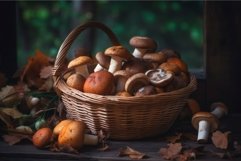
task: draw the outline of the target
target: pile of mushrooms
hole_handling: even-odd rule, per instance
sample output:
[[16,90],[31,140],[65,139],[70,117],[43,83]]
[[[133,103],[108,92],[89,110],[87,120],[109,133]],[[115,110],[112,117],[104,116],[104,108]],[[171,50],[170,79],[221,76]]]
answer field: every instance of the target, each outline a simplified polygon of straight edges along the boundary
[[164,92],[168,92],[182,88],[188,85],[189,81],[189,76],[188,67],[177,52],[171,49],[164,49],[160,51],[157,51],[157,44],[152,38],[140,36],[135,36],[130,39],[129,44],[134,48],[132,53],[128,51],[128,49],[121,45],[117,46],[112,46],[100,52],[96,53],[95,58],[92,58],[88,56],[80,56],[69,62],[68,67],[69,69],[73,69],[71,74],[66,77],[66,84],[70,87],[86,93],[92,93],[102,95],[134,96],[142,96],[155,94]]

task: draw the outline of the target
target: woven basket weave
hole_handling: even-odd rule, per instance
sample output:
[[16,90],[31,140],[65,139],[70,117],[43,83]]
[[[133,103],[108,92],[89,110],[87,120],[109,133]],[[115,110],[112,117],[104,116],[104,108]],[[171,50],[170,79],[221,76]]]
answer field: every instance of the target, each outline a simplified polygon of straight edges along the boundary
[[89,22],[75,28],[66,38],[62,44],[57,55],[53,71],[54,80],[56,91],[61,97],[66,107],[68,117],[75,120],[81,120],[85,122],[90,130],[94,133],[96,133],[100,130],[104,130],[108,132],[111,139],[122,140],[128,140],[139,139],[158,135],[166,132],[173,124],[189,96],[196,88],[196,80],[194,76],[190,76],[190,83],[184,88],[170,92],[163,93],[141,97],[105,96],[81,92],[68,86],[63,78],[63,71],[66,71],[64,64],[65,58],[72,43],[83,30],[93,27],[104,31],[110,39],[113,45],[119,45],[119,42],[111,30],[103,24],[96,22]]

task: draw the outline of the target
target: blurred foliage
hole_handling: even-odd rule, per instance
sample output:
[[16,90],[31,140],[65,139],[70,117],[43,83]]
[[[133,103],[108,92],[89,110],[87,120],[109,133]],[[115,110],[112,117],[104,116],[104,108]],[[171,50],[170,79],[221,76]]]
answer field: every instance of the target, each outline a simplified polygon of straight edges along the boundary
[[[51,56],[55,58],[61,44],[66,36],[73,28],[82,23],[92,20],[100,21],[110,27],[119,39],[121,43],[131,51],[134,50],[129,44],[129,39],[133,36],[137,35],[144,36],[148,36],[156,40],[158,44],[158,50],[165,48],[170,48],[174,49],[180,53],[182,57],[188,64],[190,68],[199,69],[203,67],[203,1],[110,1],[106,0],[98,1],[68,1],[60,0],[58,1],[19,1],[17,9],[18,11],[18,61],[20,66],[25,63],[27,57],[33,54],[36,49],[39,49]],[[107,37],[101,31],[95,31],[95,35],[91,39],[91,54],[93,55],[98,51],[103,50],[111,45]],[[82,33],[76,41],[73,48],[77,46],[86,45],[86,33]]]

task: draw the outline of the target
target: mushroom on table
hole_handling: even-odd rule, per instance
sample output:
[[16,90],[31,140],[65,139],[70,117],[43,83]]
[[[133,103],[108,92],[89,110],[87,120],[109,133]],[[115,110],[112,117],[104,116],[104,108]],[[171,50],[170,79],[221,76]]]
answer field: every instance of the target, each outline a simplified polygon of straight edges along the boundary
[[206,143],[208,140],[209,133],[212,132],[218,128],[219,124],[219,120],[212,114],[208,112],[197,112],[192,118],[192,124],[194,128],[198,130],[198,134],[197,141],[199,143]]
[[219,119],[223,117],[223,116],[228,114],[228,109],[226,105],[224,103],[220,102],[214,102],[216,103],[212,103],[211,106],[211,113],[217,117]]

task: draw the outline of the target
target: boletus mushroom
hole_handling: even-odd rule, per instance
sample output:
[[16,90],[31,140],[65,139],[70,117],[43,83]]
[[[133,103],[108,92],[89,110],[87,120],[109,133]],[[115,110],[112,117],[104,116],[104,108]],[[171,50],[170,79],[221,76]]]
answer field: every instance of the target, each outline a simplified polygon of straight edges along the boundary
[[220,102],[215,102],[211,104],[211,113],[217,117],[219,119],[225,115],[229,114],[228,113],[228,109],[226,105],[224,103]]
[[125,84],[125,91],[126,91],[132,95],[136,95],[135,94],[140,88],[149,84],[150,82],[149,83],[149,78],[143,73],[139,73],[135,74],[128,78],[128,79]]
[[128,60],[133,57],[132,56],[128,50],[124,47],[120,45],[118,46],[112,46],[106,49],[104,53],[105,53],[106,56],[110,56],[111,58],[109,67],[108,71],[111,73],[115,73],[114,72],[121,69],[122,65],[122,61],[127,60]]
[[100,71],[92,73],[87,77],[83,87],[83,92],[88,93],[92,93],[102,95],[111,95],[113,91],[113,88],[115,88],[114,82],[114,78],[113,74],[107,71],[103,70],[101,71]]
[[88,64],[92,63],[92,59],[90,57],[86,56],[80,56],[76,58],[69,62],[68,66],[69,70],[70,68],[74,68],[76,73],[83,75],[86,78],[89,74],[89,70],[88,72],[87,64]]
[[142,36],[135,36],[131,38],[129,42],[130,45],[135,48],[132,54],[134,57],[139,58],[143,58],[144,54],[148,52],[153,52],[155,51],[157,47],[157,43],[152,39],[148,37]]
[[219,124],[219,122],[217,118],[212,114],[208,112],[197,112],[192,118],[192,124],[194,128],[198,130],[198,134],[197,141],[199,143],[206,143],[208,140],[209,133],[214,131],[218,128]]

